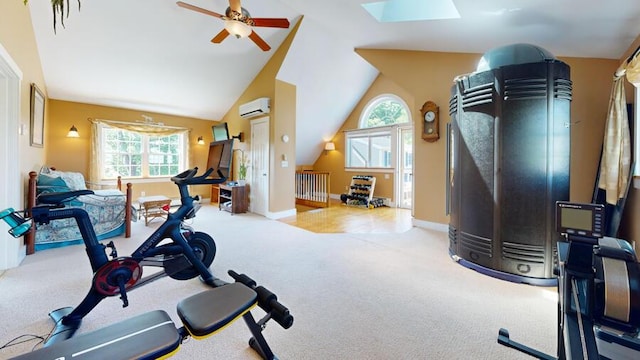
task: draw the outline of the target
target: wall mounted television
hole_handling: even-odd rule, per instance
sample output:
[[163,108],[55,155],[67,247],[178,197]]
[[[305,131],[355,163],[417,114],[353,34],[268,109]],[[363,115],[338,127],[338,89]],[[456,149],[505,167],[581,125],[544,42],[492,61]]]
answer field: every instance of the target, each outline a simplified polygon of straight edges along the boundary
[[230,139],[230,137],[227,123],[225,122],[212,126],[213,141],[221,141]]

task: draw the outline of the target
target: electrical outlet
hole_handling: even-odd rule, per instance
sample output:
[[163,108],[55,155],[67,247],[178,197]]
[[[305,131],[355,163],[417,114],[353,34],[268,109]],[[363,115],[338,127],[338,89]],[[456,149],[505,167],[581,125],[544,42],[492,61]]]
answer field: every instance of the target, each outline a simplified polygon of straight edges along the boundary
[[141,191],[141,197],[145,197],[145,191]]

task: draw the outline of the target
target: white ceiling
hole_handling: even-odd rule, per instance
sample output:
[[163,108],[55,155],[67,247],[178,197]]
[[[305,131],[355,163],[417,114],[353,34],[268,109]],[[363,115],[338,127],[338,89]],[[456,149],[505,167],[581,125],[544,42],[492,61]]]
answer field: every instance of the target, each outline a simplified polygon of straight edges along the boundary
[[[361,5],[368,0],[243,0],[242,4],[254,17],[287,17],[293,25],[304,14],[302,25],[277,78],[295,84],[298,91],[298,111],[296,164],[311,164],[321,151],[323,142],[337,130],[376,76],[377,71],[353,52],[354,48],[396,49],[480,53],[495,47],[513,43],[531,43],[542,47],[557,56],[593,57],[618,59],[640,33],[640,0],[452,0],[460,15],[459,19],[378,23]],[[120,0],[98,1],[81,0],[82,6],[79,12],[76,0],[70,0],[70,15],[54,35],[50,1],[31,0],[29,4],[49,98],[215,120],[223,117],[289,33],[290,29],[255,28],[256,32],[272,46],[272,51],[263,52],[249,40],[229,37],[221,44],[213,44],[209,41],[223,28],[222,20],[178,7],[173,0]],[[221,14],[228,5],[227,0],[184,0],[186,2]]]

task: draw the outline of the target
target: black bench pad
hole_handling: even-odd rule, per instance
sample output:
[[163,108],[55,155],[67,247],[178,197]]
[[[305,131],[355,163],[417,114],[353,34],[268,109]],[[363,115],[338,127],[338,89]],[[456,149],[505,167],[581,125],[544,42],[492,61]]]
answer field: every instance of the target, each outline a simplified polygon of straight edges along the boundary
[[251,289],[240,283],[232,283],[223,286],[202,292],[180,301],[177,306],[177,312],[185,327],[189,331],[190,335],[197,339],[213,334],[240,317],[257,304],[257,294]]
[[79,335],[70,339],[52,345],[14,358],[21,360],[29,359],[75,359],[154,359],[171,353],[179,347],[181,338],[173,322],[167,313],[161,310],[154,310],[89,333]]

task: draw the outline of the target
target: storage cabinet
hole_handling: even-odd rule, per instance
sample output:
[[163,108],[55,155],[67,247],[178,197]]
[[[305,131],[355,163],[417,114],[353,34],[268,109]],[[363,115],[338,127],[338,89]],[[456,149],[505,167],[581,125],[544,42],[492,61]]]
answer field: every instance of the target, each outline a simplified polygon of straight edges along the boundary
[[240,213],[245,213],[248,208],[247,194],[245,186],[232,186],[225,184],[220,184],[219,187],[218,199],[219,203],[219,209],[222,210],[227,211],[233,214]]

